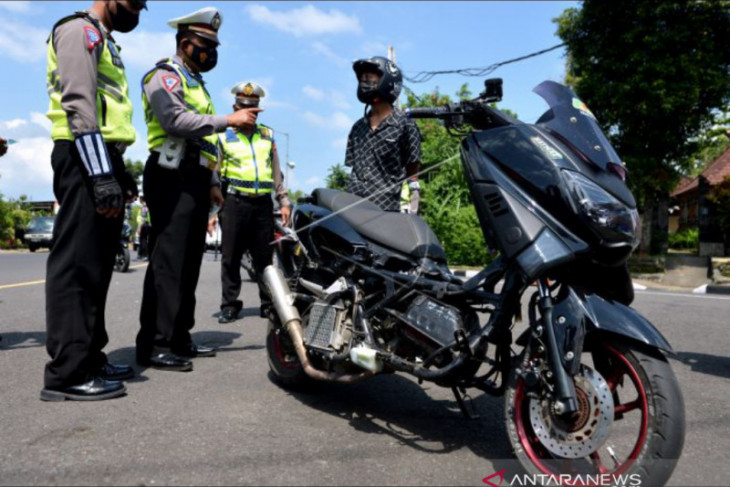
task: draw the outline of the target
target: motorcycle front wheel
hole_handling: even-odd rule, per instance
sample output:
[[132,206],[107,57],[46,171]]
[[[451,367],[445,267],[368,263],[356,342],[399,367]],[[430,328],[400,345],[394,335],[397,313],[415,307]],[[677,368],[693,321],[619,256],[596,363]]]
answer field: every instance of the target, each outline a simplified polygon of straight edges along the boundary
[[505,414],[508,435],[516,457],[528,475],[553,475],[565,485],[615,485],[623,479],[643,485],[660,486],[667,482],[682,451],[685,427],[683,399],[675,375],[665,357],[659,351],[625,340],[595,340],[590,350],[581,356],[581,371],[573,378],[580,411],[568,417],[556,414],[549,399],[529,390],[524,379],[513,371],[505,397]]

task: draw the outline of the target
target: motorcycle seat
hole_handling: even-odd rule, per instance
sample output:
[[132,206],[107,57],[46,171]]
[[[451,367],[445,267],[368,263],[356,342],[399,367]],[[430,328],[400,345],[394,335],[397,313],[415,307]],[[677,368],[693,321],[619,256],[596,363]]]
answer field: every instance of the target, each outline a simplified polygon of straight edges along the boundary
[[417,215],[385,211],[370,201],[350,193],[330,189],[318,188],[313,193],[318,205],[326,208],[335,212],[365,238],[382,245],[417,258],[428,258],[440,262],[446,262],[446,255],[436,235],[421,217]]

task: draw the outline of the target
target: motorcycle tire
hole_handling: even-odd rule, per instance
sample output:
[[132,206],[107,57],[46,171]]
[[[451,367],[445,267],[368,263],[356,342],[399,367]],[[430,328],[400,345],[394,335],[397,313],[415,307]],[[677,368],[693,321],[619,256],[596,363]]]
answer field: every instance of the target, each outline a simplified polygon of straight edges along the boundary
[[[590,352],[581,356],[582,374],[592,379],[583,379],[583,385],[592,382],[602,385],[596,389],[595,401],[578,401],[588,412],[584,430],[576,424],[561,423],[542,399],[527,397],[525,381],[517,374],[512,372],[505,398],[505,417],[508,436],[516,457],[528,475],[576,475],[584,471],[583,483],[589,475],[609,474],[613,480],[625,476],[635,483],[638,475],[641,485],[662,486],[668,481],[682,451],[685,432],[684,404],[677,380],[666,358],[657,350],[626,340],[600,338],[604,340],[595,340]],[[590,406],[596,404],[611,403],[604,417],[609,418],[612,410],[614,417],[604,432],[605,438],[596,438],[592,448],[585,448],[593,438],[564,432],[587,431],[599,436],[602,415],[596,405],[595,415]],[[598,374],[587,371],[589,359]],[[584,411],[580,411],[572,418],[580,418]],[[557,431],[555,425],[569,425]],[[518,357],[513,372],[523,357]]]
[[305,372],[297,356],[287,332],[279,323],[277,317],[269,320],[267,329],[266,342],[267,356],[272,378],[279,385],[285,389],[301,391],[310,387],[314,381]]
[[128,248],[121,248],[117,253],[114,266],[114,270],[121,273],[127,272],[129,268],[130,262],[130,254]]

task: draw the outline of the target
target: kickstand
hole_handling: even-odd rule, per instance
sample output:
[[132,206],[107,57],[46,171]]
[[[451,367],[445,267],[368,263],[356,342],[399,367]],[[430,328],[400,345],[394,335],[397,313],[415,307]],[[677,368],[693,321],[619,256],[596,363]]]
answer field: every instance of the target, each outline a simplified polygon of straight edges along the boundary
[[[480,418],[479,414],[477,414],[471,397],[466,393],[465,389],[455,387],[452,387],[452,391],[456,399],[458,405],[461,411],[465,418],[471,420],[475,420]],[[468,400],[469,407],[464,399]]]

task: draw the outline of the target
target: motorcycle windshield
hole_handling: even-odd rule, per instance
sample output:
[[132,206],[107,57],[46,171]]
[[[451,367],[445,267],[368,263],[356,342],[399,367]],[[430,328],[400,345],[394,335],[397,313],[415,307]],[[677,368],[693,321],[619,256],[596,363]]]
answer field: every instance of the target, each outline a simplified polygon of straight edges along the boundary
[[551,108],[541,116],[535,124],[546,129],[578,152],[580,156],[597,166],[605,170],[610,162],[621,165],[621,160],[598,125],[595,117],[585,104],[576,96],[570,88],[552,81],[544,81],[532,90],[542,97]]

